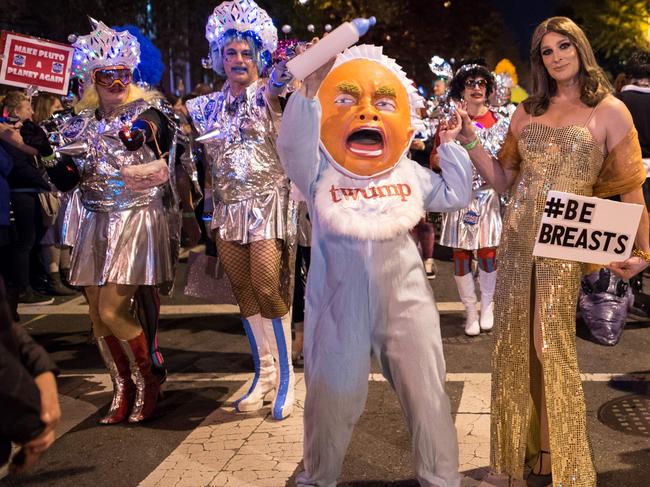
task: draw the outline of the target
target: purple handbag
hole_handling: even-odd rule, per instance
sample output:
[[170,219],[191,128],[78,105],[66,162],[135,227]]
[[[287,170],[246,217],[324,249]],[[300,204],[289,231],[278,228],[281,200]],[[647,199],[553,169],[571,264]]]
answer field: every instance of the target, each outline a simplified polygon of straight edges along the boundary
[[624,329],[628,310],[632,305],[634,301],[632,290],[626,281],[612,273],[607,269],[603,268],[583,277],[578,307],[582,314],[583,319],[590,332],[593,339],[599,344],[612,346],[617,344]]

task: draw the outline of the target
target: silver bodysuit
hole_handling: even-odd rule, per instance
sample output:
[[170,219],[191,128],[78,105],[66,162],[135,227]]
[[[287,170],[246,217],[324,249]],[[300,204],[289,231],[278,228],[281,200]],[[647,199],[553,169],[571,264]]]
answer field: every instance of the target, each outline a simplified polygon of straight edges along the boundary
[[[85,153],[75,158],[81,178],[78,188],[81,208],[77,224],[64,226],[64,242],[73,246],[70,283],[79,286],[95,286],[109,283],[135,285],[158,285],[173,282],[173,267],[178,250],[180,218],[174,184],[174,171],[170,169],[170,181],[159,186],[143,190],[133,190],[126,187],[120,172],[120,167],[149,163],[158,157],[147,145],[135,151],[128,151],[118,137],[118,132],[152,106],[142,99],[122,106],[99,119],[93,110],[86,110],[66,123],[61,132],[65,143],[75,142],[85,144]],[[169,161],[175,156],[171,150]]]
[[252,241],[275,239],[285,239],[286,224],[289,195],[289,183],[280,164],[276,149],[277,126],[280,116],[269,104],[266,98],[266,82],[261,79],[250,85],[240,96],[233,96],[227,82],[221,91],[189,100],[187,108],[200,134],[212,132],[216,135],[204,143],[211,168],[214,208],[211,227],[218,230],[221,239],[246,244]]
[[[455,212],[443,213],[440,245],[468,250],[477,250],[481,248],[497,247],[499,245],[502,227],[501,204],[499,194],[489,186],[474,167],[473,172],[473,195],[469,206]],[[475,124],[475,129],[482,145],[489,153],[495,157],[507,134],[510,118],[506,112],[492,110],[497,120],[494,125],[488,129]]]

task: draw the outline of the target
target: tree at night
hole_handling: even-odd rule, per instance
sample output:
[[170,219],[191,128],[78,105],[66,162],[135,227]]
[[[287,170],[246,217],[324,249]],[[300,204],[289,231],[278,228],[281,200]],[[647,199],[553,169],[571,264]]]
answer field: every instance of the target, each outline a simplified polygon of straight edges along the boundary
[[[505,24],[500,13],[491,2],[481,0],[310,0],[302,4],[298,0],[258,0],[258,4],[269,12],[279,28],[286,23],[292,26],[290,37],[308,40],[315,35],[321,36],[327,23],[334,28],[344,21],[359,17],[377,16],[378,23],[361,41],[384,46],[386,54],[397,59],[418,83],[428,87],[432,78],[427,63],[433,54],[458,60],[467,57],[485,57],[490,67],[503,57],[508,57],[520,65],[514,37]],[[167,90],[171,84],[177,87],[180,80],[184,80],[184,84],[215,80],[217,76],[201,67],[201,58],[207,55],[208,46],[204,36],[205,22],[219,1],[211,0],[34,0],[28,2],[18,0],[6,0],[11,8],[3,9],[7,14],[0,22],[0,27],[65,43],[70,33],[87,33],[90,27],[84,13],[112,25],[134,24],[141,29],[161,52],[166,71],[163,77],[163,85]],[[308,24],[314,24],[314,34],[307,30]],[[185,92],[192,87],[184,86]]]
[[646,0],[572,0],[564,5],[563,12],[574,19],[584,30],[600,61],[607,67],[613,70],[619,69],[635,48],[650,51],[650,2]]

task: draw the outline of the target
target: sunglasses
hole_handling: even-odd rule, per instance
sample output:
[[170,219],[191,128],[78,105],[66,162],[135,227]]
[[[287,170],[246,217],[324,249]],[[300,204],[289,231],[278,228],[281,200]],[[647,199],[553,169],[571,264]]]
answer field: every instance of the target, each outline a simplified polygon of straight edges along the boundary
[[467,79],[464,84],[466,85],[464,86],[470,88],[474,87],[477,87],[482,88],[487,86],[487,81],[484,79]]
[[114,84],[119,83],[123,86],[130,84],[132,80],[132,73],[130,69],[126,68],[112,68],[110,69],[99,69],[93,72],[93,80],[98,85],[106,87],[112,87]]

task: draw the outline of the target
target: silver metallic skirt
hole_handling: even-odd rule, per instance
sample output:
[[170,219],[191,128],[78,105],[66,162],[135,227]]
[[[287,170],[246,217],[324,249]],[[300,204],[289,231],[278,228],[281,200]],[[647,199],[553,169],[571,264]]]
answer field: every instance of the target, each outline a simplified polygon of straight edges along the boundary
[[468,250],[476,250],[480,248],[495,247],[499,245],[502,227],[502,222],[500,208],[500,199],[496,191],[490,188],[474,190],[472,199],[469,206],[458,211],[442,214],[442,224],[441,237],[439,241],[440,245]]
[[161,197],[146,206],[111,212],[97,212],[82,208],[79,225],[72,253],[70,282],[77,286],[96,286],[110,283],[132,285],[157,285],[174,280],[169,229]]
[[68,200],[65,206],[65,210],[61,209],[63,217],[61,223],[61,235],[60,239],[62,245],[71,246],[75,245],[80,223],[80,218],[83,211],[83,207],[81,201],[80,191],[78,187],[74,191],[66,193],[68,196]]
[[275,239],[285,240],[287,212],[289,197],[289,192],[288,188],[277,186],[271,192],[233,203],[216,202],[211,225],[211,229],[218,229],[220,239],[237,242],[243,245],[255,241]]

